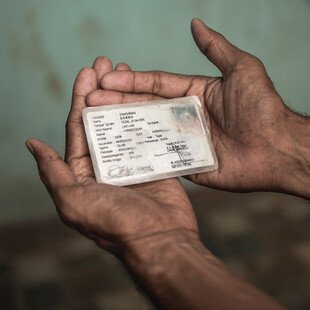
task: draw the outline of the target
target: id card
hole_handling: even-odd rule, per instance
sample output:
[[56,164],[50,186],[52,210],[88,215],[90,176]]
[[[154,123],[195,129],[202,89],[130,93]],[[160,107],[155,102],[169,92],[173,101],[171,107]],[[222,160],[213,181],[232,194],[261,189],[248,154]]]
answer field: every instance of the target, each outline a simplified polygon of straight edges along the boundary
[[123,186],[156,180],[210,171],[217,169],[217,161],[199,99],[195,96],[174,99],[102,106],[85,108],[83,112],[83,119],[90,153],[97,182]]

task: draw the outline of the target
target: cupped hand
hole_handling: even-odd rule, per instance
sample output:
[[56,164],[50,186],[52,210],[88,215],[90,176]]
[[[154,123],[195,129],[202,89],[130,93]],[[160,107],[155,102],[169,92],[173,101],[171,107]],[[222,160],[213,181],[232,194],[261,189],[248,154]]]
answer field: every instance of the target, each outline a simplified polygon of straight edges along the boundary
[[211,62],[215,64],[222,73],[222,77],[199,76],[195,75],[189,76],[156,71],[145,72],[123,71],[111,72],[103,76],[100,83],[102,88],[91,93],[87,98],[87,105],[92,106],[114,103],[139,101],[197,95],[203,104],[205,116],[209,125],[213,142],[219,163],[219,169],[216,171],[188,176],[194,182],[216,188],[234,191],[273,190],[280,190],[283,167],[281,167],[286,160],[285,151],[290,140],[287,122],[292,113],[283,103],[267,74],[261,61],[255,57],[239,49],[230,43],[220,34],[209,28],[197,19],[192,21],[192,33],[198,46]]
[[[30,139],[25,143],[34,156],[37,162],[40,175],[43,182],[46,186],[55,204],[61,219],[67,224],[93,240],[103,248],[120,255],[122,250],[133,240],[163,236],[177,232],[193,235],[198,238],[196,221],[191,204],[179,180],[175,178],[132,186],[128,188],[96,183],[89,153],[82,120],[82,111],[86,106],[86,96],[98,88],[98,83],[104,74],[112,71],[112,63],[106,57],[99,57],[95,62],[92,68],[84,68],[77,76],[73,90],[71,110],[68,117],[66,128],[66,155],[64,161],[55,150],[46,144],[36,139]],[[129,70],[128,65],[121,64],[116,67],[116,71]]]

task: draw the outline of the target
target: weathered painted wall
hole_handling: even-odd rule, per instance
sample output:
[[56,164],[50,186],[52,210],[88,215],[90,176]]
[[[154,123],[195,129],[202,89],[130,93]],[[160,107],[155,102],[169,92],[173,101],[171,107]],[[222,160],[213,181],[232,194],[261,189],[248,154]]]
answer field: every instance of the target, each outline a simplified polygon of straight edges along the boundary
[[48,215],[54,212],[49,198],[37,177],[36,166],[24,146],[24,140],[28,137],[33,136],[44,139],[63,152],[64,141],[64,125],[70,102],[71,87],[77,71],[83,66],[90,65],[97,55],[107,55],[115,62],[126,61],[136,70],[158,69],[183,73],[218,74],[214,67],[207,62],[197,49],[191,37],[189,24],[192,17],[200,17],[212,27],[223,33],[238,46],[260,57],[265,64],[276,86],[288,104],[298,111],[310,112],[310,90],[309,83],[310,61],[310,1],[302,0],[193,0],[189,1],[183,0],[160,1],[156,0],[107,1],[101,0],[56,0],[50,1],[28,0],[2,0],[0,6],[0,87],[1,101],[0,124],[1,147],[0,160],[0,223]]

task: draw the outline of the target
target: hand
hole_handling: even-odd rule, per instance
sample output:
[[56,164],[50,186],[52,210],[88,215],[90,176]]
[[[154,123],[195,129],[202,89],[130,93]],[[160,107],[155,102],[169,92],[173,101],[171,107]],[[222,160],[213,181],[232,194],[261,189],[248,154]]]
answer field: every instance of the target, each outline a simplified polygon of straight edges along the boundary
[[[175,178],[138,185],[126,188],[96,183],[87,146],[82,120],[82,109],[86,107],[86,96],[98,88],[98,80],[112,70],[112,63],[105,57],[96,60],[92,68],[85,68],[78,74],[73,91],[72,105],[67,124],[66,163],[53,148],[38,140],[31,139],[26,142],[27,147],[34,156],[37,162],[41,178],[53,199],[60,216],[65,223],[93,240],[101,247],[120,257],[125,266],[137,280],[153,301],[160,309],[191,309],[212,308],[231,309],[231,305],[237,305],[238,309],[283,309],[279,305],[265,295],[228,272],[222,264],[205,249],[199,240],[196,220],[189,200],[180,182]],[[125,64],[116,66],[116,70],[130,70]]]
[[[205,116],[209,125],[220,168],[216,171],[189,176],[194,182],[216,188],[235,191],[269,190],[298,193],[301,186],[301,178],[295,175],[296,171],[304,171],[303,165],[295,158],[294,148],[300,149],[298,136],[304,127],[305,120],[287,108],[271,82],[260,60],[232,45],[223,36],[207,27],[200,20],[192,20],[192,33],[199,48],[219,69],[222,73],[222,77],[195,76],[188,76],[155,71],[147,72],[134,72],[130,71],[112,72],[103,76],[101,83],[103,89],[92,92],[87,98],[87,105],[92,106],[118,102],[129,102],[197,95],[203,104]],[[303,196],[310,194],[308,190],[299,194]],[[289,180],[296,183],[288,184]]]
[[[82,120],[82,111],[86,106],[85,98],[91,92],[97,89],[99,80],[108,72],[112,71],[112,64],[107,58],[101,57],[95,61],[93,68],[84,68],[77,76],[73,91],[71,112],[68,117],[66,129],[66,162],[62,159],[54,149],[39,140],[31,139],[25,143],[36,159],[41,178],[48,190],[55,204],[61,218],[66,224],[78,230],[83,234],[92,239],[100,246],[118,255],[122,255],[127,246],[134,240],[140,240],[146,237],[150,241],[152,237],[167,236],[171,233],[189,234],[198,240],[198,230],[196,220],[189,200],[179,180],[175,178],[133,186],[130,188],[126,188],[96,183],[89,153]],[[116,70],[130,69],[125,65],[118,65]]]

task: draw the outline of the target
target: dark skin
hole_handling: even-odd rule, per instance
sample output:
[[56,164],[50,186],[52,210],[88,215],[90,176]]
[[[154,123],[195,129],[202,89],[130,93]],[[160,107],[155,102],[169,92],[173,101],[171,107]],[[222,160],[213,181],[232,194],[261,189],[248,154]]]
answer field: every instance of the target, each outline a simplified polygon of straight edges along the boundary
[[[197,45],[210,61],[214,63],[222,73],[222,77],[194,76],[188,76],[157,71],[141,72],[113,72],[104,76],[101,81],[102,89],[91,93],[87,98],[87,105],[92,106],[116,102],[128,102],[179,97],[194,95],[199,97],[205,109],[205,115],[210,127],[213,142],[219,162],[219,169],[213,172],[193,175],[188,178],[194,182],[214,188],[240,192],[247,191],[264,190],[290,193],[307,198],[310,194],[307,185],[309,170],[304,175],[303,159],[294,154],[295,149],[301,149],[307,139],[309,144],[309,130],[305,132],[306,136],[302,142],[299,135],[303,128],[309,128],[307,124],[308,118],[298,115],[287,108],[271,82],[261,61],[257,58],[239,49],[230,43],[220,34],[207,27],[200,20],[194,20],[192,24],[192,32]],[[287,166],[290,170],[284,170],[283,165]],[[289,183],[287,177],[292,178]]]
[[[61,218],[66,224],[78,230],[92,239],[102,247],[117,254],[122,251],[128,241],[155,234],[173,231],[187,231],[194,232],[198,236],[198,228],[191,204],[183,187],[178,179],[176,178],[136,185],[126,188],[97,183],[95,179],[83,126],[81,112],[86,106],[85,100],[87,95],[98,87],[98,77],[108,71],[112,70],[112,64],[106,57],[97,58],[92,68],[85,68],[81,70],[76,79],[73,91],[72,102],[72,107],[68,117],[66,134],[67,138],[65,162],[63,161],[57,152],[44,143],[38,140],[31,140],[26,144],[36,157],[42,180],[51,194]],[[125,204],[126,208],[121,207]]]
[[[218,188],[240,191],[263,189],[285,191],[305,197],[310,196],[307,186],[309,174],[308,147],[299,149],[299,158],[291,156],[296,145],[292,138],[303,128],[303,135],[310,135],[304,124],[308,121],[287,109],[271,83],[260,61],[230,44],[226,39],[195,19],[192,24],[192,31],[198,46],[223,73],[221,78],[198,76],[184,76],[161,72],[133,72],[127,64],[119,64],[112,73],[112,63],[105,57],[99,57],[91,68],[84,68],[77,76],[73,91],[71,110],[69,114],[66,129],[67,136],[65,161],[53,148],[38,140],[32,138],[25,143],[37,161],[41,178],[54,201],[60,217],[65,223],[93,240],[101,247],[117,255],[142,287],[160,308],[174,309],[283,309],[276,302],[230,273],[202,244],[199,237],[196,219],[190,202],[184,189],[178,179],[174,178],[132,186],[126,188],[96,183],[91,163],[82,121],[82,110],[87,106],[177,97],[188,95],[198,95],[205,107],[205,114],[208,121],[219,162],[218,171],[188,177],[198,183]],[[301,186],[295,187],[296,180],[285,181],[278,165],[290,164]],[[288,120],[294,125],[293,129],[286,124]]]

